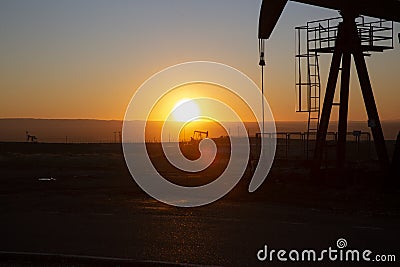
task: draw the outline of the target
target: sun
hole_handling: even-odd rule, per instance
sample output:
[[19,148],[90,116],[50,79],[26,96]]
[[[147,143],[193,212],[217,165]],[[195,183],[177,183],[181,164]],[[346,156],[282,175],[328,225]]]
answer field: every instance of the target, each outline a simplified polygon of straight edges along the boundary
[[172,113],[172,115],[175,121],[184,122],[186,122],[192,119],[192,118],[200,116],[200,110],[198,105],[195,101],[190,99],[185,98],[180,100],[174,105]]

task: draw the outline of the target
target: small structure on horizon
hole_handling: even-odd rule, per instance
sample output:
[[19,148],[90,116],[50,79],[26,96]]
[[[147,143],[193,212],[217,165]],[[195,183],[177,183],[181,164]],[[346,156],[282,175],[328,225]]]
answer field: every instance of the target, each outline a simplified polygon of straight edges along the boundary
[[[117,143],[117,141],[120,143],[122,143],[122,136],[121,131],[117,131],[117,130],[113,132],[114,134],[114,143]],[[117,139],[118,136],[118,141]]]
[[191,141],[200,141],[205,138],[208,138],[208,131],[201,131],[195,130],[193,136],[192,138],[191,136]]
[[33,135],[30,135],[28,131],[26,131],[26,142],[37,143],[37,137]]

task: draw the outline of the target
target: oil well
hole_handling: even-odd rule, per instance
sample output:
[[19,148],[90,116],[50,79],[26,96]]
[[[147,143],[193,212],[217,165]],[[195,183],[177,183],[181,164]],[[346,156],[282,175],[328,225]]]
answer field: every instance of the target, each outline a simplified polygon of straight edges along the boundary
[[[383,52],[394,47],[394,39],[393,22],[400,22],[400,0],[383,0],[379,1],[363,0],[292,0],[296,2],[339,11],[340,17],[311,21],[304,26],[296,27],[296,76],[297,112],[308,112],[307,132],[302,134],[302,138],[305,142],[306,157],[312,159],[314,173],[320,170],[324,154],[327,149],[327,136],[333,134],[335,139],[336,165],[339,168],[343,167],[346,156],[346,144],[348,117],[349,87],[351,58],[353,57],[368,118],[368,125],[373,137],[376,153],[382,170],[389,170],[389,159],[381,124],[373,93],[370,78],[364,56],[369,56],[373,53]],[[260,65],[263,73],[265,64],[264,51],[264,41],[269,39],[286,5],[289,0],[263,0],[260,12],[258,33],[260,57]],[[320,54],[332,54],[330,68],[326,86],[321,84],[319,58]],[[337,133],[328,133],[328,127],[333,106],[338,108],[338,126]],[[340,86],[339,102],[333,102],[337,85],[340,74]],[[363,132],[355,131],[353,134],[358,141]],[[326,88],[322,103],[322,88]]]
[[37,137],[33,135],[29,134],[28,130],[27,132],[26,130],[26,142],[37,143]]

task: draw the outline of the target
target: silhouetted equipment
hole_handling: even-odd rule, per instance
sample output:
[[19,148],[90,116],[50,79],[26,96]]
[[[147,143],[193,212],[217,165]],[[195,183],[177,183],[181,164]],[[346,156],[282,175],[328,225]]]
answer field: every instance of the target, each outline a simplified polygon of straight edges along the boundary
[[265,118],[264,109],[265,109],[264,104],[264,98],[263,100],[264,94],[264,75],[265,57],[265,46],[264,39],[259,39],[259,55],[260,57],[259,64],[261,67],[261,87],[262,97],[261,101],[262,107],[262,127],[261,132],[264,133]]
[[37,141],[37,137],[32,135],[31,136],[27,130],[26,133],[26,141],[29,142],[36,143]]
[[[362,15],[384,19],[386,20],[400,22],[400,0],[382,0],[378,1],[372,0],[292,0],[292,1],[335,10],[342,11],[350,11],[354,14],[358,15]],[[259,39],[269,39],[272,32],[275,27],[282,12],[288,0],[263,0],[260,13],[259,22],[259,30],[258,35]]]
[[258,38],[261,39],[269,39],[271,34],[277,23],[280,16],[283,11],[286,4],[288,0],[265,0],[262,2],[259,20],[259,25]]
[[190,139],[193,141],[199,141],[205,138],[208,138],[208,131],[199,131],[195,130],[192,138]]
[[[391,163],[392,171],[392,178],[397,177],[399,177],[400,173],[400,130],[398,133],[394,151],[392,159],[392,165]],[[398,183],[397,179],[396,180]]]
[[121,131],[115,131],[113,132],[114,134],[114,143],[117,143],[117,135],[118,137],[118,142],[121,143],[122,143],[122,138]]
[[[295,65],[296,69],[295,73],[296,77],[296,91],[298,99],[296,112],[307,112],[308,116],[306,140],[306,158],[309,159],[309,155],[312,150],[319,124],[320,112],[320,100],[321,86],[319,60],[319,56],[315,49],[319,45],[319,40],[313,36],[313,28],[318,29],[321,27],[319,22],[309,23],[305,26],[300,27],[296,27],[296,38],[297,42],[296,47],[296,63]],[[305,48],[301,46],[304,39],[306,44]],[[304,72],[304,67],[307,70]],[[316,23],[318,26],[313,25]]]
[[[393,22],[390,27],[384,26],[385,20],[400,22],[400,0],[383,0],[379,1],[363,0],[293,0],[298,2],[326,8],[339,10],[343,20],[335,26],[330,26],[330,20],[325,20],[328,26],[322,26],[324,20],[313,22],[318,26],[300,28],[307,32],[307,50],[305,55],[298,54],[297,56],[307,58],[308,72],[308,78],[305,85],[308,91],[308,103],[305,111],[310,112],[314,109],[319,111],[319,104],[311,105],[312,97],[319,101],[319,76],[318,53],[333,53],[320,122],[318,117],[315,149],[314,153],[314,171],[319,170],[323,154],[331,111],[333,105],[339,106],[339,118],[337,152],[337,163],[339,167],[344,164],[347,127],[348,104],[351,54],[353,56],[369,120],[369,124],[373,135],[377,154],[382,167],[387,170],[389,166],[389,159],[380,122],[364,57],[366,51],[379,52],[393,48]],[[259,39],[268,39],[272,32],[288,0],[264,0],[261,7],[259,22]],[[339,71],[341,70],[340,103],[333,103]],[[364,18],[361,17],[361,23],[356,21],[360,15],[364,15],[380,19],[372,23],[363,23]],[[379,34],[381,30],[389,30],[392,35],[383,37]],[[381,45],[376,42],[389,40],[391,45]],[[299,94],[301,93],[302,82],[298,82]],[[316,69],[314,73],[309,69],[313,64]],[[310,47],[310,39],[315,42],[314,47]],[[314,37],[310,37],[309,33],[315,33]],[[315,92],[310,91],[313,84]],[[312,81],[311,77],[318,77]],[[300,111],[303,111],[299,103]]]
[[[321,53],[333,53],[335,49],[335,44],[340,23],[342,19],[341,17],[312,21],[303,26],[296,27],[296,38],[297,42],[296,49],[296,90],[298,97],[298,103],[297,112],[308,112],[308,121],[307,126],[306,145],[307,159],[309,155],[315,153],[314,149],[320,117],[320,103],[321,85],[319,61],[319,57]],[[357,29],[361,42],[362,51],[377,51],[381,52],[394,47],[393,40],[393,22],[377,19],[369,19],[359,16],[356,20]],[[338,166],[344,163],[344,155],[340,149],[338,156]],[[368,125],[374,127],[374,122],[370,120]],[[332,105],[340,107],[340,103],[332,103]],[[341,69],[343,74],[349,69]],[[343,95],[342,102],[346,101]],[[346,141],[341,139],[342,143]]]
[[260,39],[259,42],[259,47],[260,59],[259,64],[261,67],[265,66],[265,53],[264,51],[265,47],[264,43],[264,39]]

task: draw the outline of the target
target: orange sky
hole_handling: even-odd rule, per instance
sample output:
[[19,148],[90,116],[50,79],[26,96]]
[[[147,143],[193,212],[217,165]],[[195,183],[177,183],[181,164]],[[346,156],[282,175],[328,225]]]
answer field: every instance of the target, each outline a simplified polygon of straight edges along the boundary
[[[32,1],[4,0],[0,12],[0,32],[2,39],[0,50],[0,87],[1,91],[0,106],[0,117],[67,118],[123,119],[126,107],[135,91],[148,77],[165,68],[183,62],[198,60],[216,61],[235,67],[260,85],[260,70],[258,64],[258,49],[257,30],[260,1],[121,1]],[[266,95],[276,120],[296,121],[306,119],[308,115],[295,113],[294,38],[294,28],[310,20],[337,16],[337,12],[289,2],[267,46]],[[399,71],[400,49],[396,38],[395,49],[381,54],[374,54],[367,60],[379,112],[383,120],[400,119],[398,106],[400,79]],[[349,119],[354,120],[366,120],[359,84],[353,74],[351,84]],[[330,56],[322,56],[321,74],[324,88]],[[399,25],[395,25],[395,34],[400,30]],[[332,114],[336,117],[335,109]]]
[[[224,88],[216,85],[205,83],[195,83],[193,84],[184,85],[174,89],[161,98],[154,107],[148,119],[152,121],[161,121],[166,120],[168,115],[180,104],[182,100],[187,101],[191,99],[191,103],[185,111],[189,115],[198,116],[202,116],[205,110],[211,113],[218,113],[218,105],[208,101],[206,107],[195,100],[198,98],[206,98],[208,97],[222,102],[232,107],[241,118],[242,121],[256,121],[250,108],[236,95]],[[220,114],[219,121],[235,121],[234,117],[229,116],[229,114]],[[185,118],[184,114],[173,114],[172,118],[179,121],[180,117]]]

